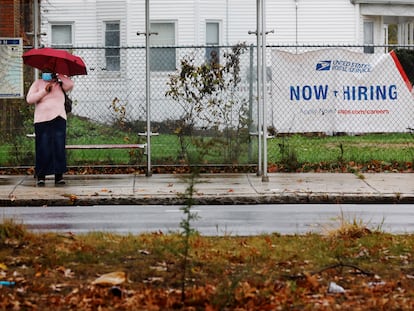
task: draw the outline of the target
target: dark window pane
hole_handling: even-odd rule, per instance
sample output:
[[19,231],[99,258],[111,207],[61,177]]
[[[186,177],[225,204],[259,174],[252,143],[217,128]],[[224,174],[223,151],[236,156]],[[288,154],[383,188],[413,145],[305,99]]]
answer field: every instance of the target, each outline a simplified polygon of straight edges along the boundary
[[206,50],[206,61],[211,64],[216,63],[216,64],[220,62],[220,49],[217,47],[207,47]]
[[161,48],[150,48],[150,70],[153,71],[175,71],[176,69],[176,52],[175,48],[165,48],[159,47]]
[[106,69],[109,71],[120,71],[120,48],[112,48],[110,47],[115,47],[120,46],[120,30],[119,23],[106,23],[105,34],[105,46],[109,48],[106,48],[105,51]]

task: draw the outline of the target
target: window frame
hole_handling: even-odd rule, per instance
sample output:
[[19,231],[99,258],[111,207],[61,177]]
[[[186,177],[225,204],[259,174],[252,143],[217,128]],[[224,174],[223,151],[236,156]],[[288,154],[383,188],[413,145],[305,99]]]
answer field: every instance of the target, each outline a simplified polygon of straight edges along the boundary
[[[50,46],[53,48],[65,49],[69,49],[73,48],[74,44],[74,23],[72,22],[54,22],[50,24]],[[69,27],[70,31],[70,43],[59,44],[54,42],[55,33],[54,30],[55,27]]]
[[[150,39],[150,72],[174,72],[177,68],[177,52],[175,47],[177,40],[177,20],[151,20],[150,23],[150,30],[151,34]],[[169,47],[162,47],[163,44],[156,44],[159,42],[152,42],[160,35],[159,30],[153,25],[170,25],[173,27],[172,31],[173,37],[168,39],[172,39],[170,43],[166,44]]]
[[[205,61],[208,63],[219,63],[220,61],[220,48],[219,48],[221,40],[221,21],[217,20],[206,20],[205,23],[205,42],[206,46],[205,53]],[[211,24],[217,25],[217,41],[213,43],[214,42],[208,42],[208,25]],[[212,54],[215,53],[215,55]]]
[[[375,42],[375,22],[372,20],[367,19],[363,21],[363,39],[364,45],[369,44],[374,44]],[[374,46],[364,46],[363,48],[363,52],[367,54],[374,54],[375,50]],[[372,27],[369,29],[365,28],[369,25]],[[370,33],[369,32],[370,37],[366,36],[368,35],[368,30]]]
[[[105,50],[104,48],[105,71],[109,72],[121,72],[121,48],[120,50],[121,42],[121,20],[109,20],[103,22],[103,38]],[[117,29],[118,37],[118,45],[107,45],[107,37],[108,33],[117,31],[115,30],[107,30],[108,25],[118,25],[118,31]],[[115,65],[108,66],[108,63]],[[110,58],[112,61],[108,62]],[[115,61],[113,64],[113,59]]]

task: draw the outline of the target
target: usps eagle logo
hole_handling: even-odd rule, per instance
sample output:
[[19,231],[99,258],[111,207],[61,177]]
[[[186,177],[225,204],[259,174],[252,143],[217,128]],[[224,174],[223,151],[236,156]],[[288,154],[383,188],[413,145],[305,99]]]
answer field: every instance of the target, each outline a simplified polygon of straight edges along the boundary
[[319,61],[316,65],[316,71],[329,71],[331,68],[331,61]]

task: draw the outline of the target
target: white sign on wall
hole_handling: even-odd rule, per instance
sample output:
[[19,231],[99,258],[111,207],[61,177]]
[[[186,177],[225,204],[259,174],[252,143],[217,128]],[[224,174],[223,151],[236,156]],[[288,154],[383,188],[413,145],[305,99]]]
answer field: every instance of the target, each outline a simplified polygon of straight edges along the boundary
[[273,75],[274,85],[269,101],[272,106],[272,118],[271,122],[279,132],[285,133],[304,132],[356,132],[360,133],[377,132],[407,132],[407,127],[414,127],[414,98],[412,94],[411,84],[407,81],[404,71],[394,53],[382,54],[366,54],[339,49],[325,49],[321,50],[297,54],[275,50],[272,56],[275,66]]
[[23,67],[22,52],[23,54],[22,39],[20,38],[0,38],[0,98],[21,98],[24,96],[23,79]]

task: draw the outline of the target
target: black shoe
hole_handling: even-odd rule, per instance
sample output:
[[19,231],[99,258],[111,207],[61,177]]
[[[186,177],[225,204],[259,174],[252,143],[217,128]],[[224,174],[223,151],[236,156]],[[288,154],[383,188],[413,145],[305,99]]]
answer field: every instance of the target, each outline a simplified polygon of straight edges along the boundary
[[45,179],[43,179],[39,178],[37,181],[37,186],[40,187],[44,187],[45,185]]
[[64,179],[62,177],[62,179],[55,181],[55,185],[65,185],[66,183]]
[[55,174],[55,185],[64,185],[65,183],[64,178],[63,180],[63,175],[61,174]]

